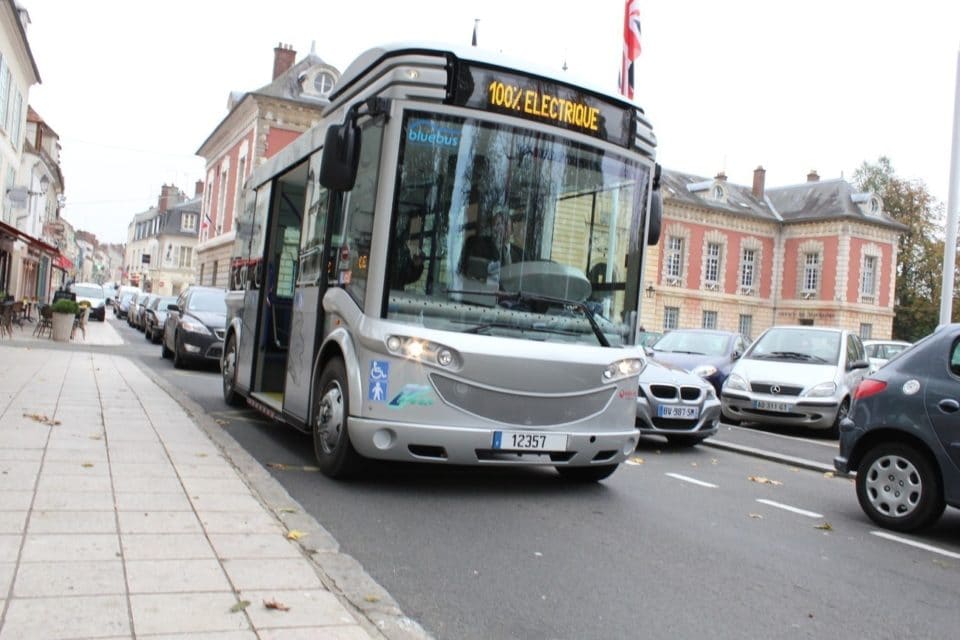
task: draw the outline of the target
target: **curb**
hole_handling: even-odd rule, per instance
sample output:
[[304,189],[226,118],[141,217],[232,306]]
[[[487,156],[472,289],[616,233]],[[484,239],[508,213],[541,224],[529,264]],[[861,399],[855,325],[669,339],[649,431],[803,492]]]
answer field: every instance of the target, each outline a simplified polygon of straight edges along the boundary
[[738,445],[709,438],[701,442],[702,445],[738,453],[767,460],[823,473],[834,473],[839,477],[843,475],[837,472],[834,466],[806,459],[768,451],[742,445]]
[[[152,371],[138,357],[118,356],[131,361],[152,381],[179,404],[189,416],[210,438],[239,472],[268,512],[290,530],[305,532],[297,541],[306,557],[310,559],[324,586],[356,615],[360,624],[374,637],[386,640],[434,640],[416,621],[405,616],[392,596],[367,573],[356,559],[342,552],[336,539],[292,498],[282,485],[198,404],[181,391]],[[296,511],[288,514],[287,509]]]

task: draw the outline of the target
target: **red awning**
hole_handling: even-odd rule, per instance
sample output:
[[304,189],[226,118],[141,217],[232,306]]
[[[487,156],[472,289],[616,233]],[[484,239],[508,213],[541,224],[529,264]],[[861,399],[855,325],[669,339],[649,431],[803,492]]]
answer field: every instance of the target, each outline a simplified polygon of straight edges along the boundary
[[41,251],[51,256],[55,256],[59,255],[59,250],[55,247],[49,244],[31,236],[25,232],[17,228],[0,221],[0,236],[6,236],[13,240],[20,240]]
[[74,266],[72,262],[65,256],[61,253],[56,256],[53,261],[53,266],[64,271],[68,271],[72,270]]

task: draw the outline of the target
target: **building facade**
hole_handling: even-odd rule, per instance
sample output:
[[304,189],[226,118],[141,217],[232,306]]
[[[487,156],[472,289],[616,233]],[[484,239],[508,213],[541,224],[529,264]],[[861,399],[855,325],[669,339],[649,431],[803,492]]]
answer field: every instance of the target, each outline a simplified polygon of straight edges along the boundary
[[843,179],[822,181],[811,171],[805,183],[766,190],[764,168],[756,168],[752,186],[732,184],[722,173],[711,179],[665,170],[661,176],[664,210],[660,243],[649,251],[646,261],[641,322],[649,330],[701,327],[737,331],[752,339],[769,326],[789,324],[838,326],[856,331],[864,338],[890,338],[892,331],[898,238],[906,228],[884,212],[881,199],[872,193],[861,193]]
[[188,286],[195,283],[195,254],[199,233],[201,196],[203,192],[203,182],[197,181],[195,198],[188,200],[184,193],[173,185],[163,185],[157,206],[135,215],[128,227],[128,240],[125,246],[124,265],[122,283],[138,286],[147,291],[164,295],[176,295]]
[[228,114],[197,150],[197,154],[206,160],[206,186],[202,200],[201,226],[196,265],[198,284],[226,287],[235,232],[234,224],[244,182],[255,167],[278,152],[302,133],[318,122],[322,111],[329,103],[328,96],[340,75],[338,70],[325,62],[312,51],[303,59],[296,63],[296,51],[284,44],[274,49],[273,81],[253,92],[231,94],[228,103]]

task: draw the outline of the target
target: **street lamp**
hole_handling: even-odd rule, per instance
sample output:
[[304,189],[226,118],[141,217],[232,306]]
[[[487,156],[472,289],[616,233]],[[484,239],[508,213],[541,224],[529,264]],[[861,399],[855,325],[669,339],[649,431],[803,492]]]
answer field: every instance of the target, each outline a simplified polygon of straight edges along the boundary
[[646,297],[649,298],[653,298],[655,293],[655,289],[653,285],[652,284],[648,284],[648,286],[645,290]]

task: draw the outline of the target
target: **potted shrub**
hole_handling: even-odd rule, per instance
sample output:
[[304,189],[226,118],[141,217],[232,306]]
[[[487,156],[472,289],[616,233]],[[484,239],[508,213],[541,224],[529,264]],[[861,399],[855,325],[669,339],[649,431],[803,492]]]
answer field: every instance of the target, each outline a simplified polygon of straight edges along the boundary
[[53,340],[65,342],[69,341],[79,306],[76,302],[68,299],[60,299],[53,303],[52,308],[52,334]]

